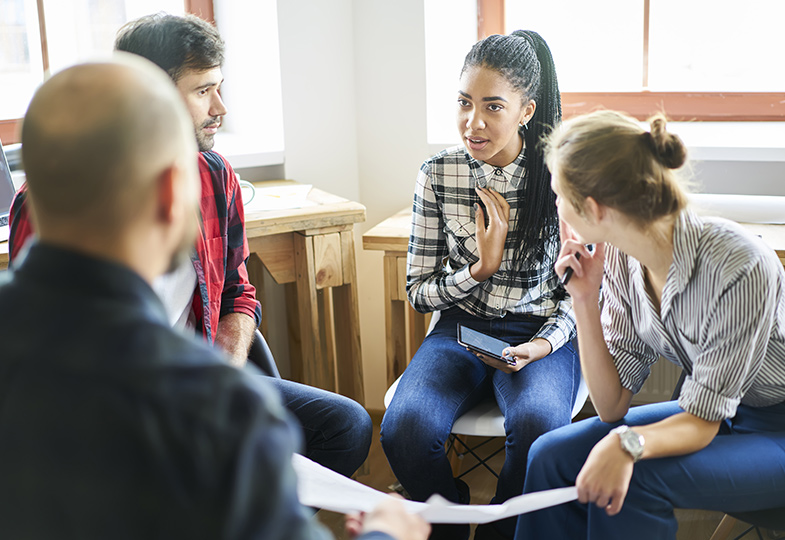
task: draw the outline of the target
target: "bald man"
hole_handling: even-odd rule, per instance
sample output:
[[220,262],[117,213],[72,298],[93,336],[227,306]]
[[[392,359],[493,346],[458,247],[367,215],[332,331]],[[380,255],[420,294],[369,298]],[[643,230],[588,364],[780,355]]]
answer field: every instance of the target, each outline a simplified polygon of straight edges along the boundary
[[[76,66],[54,76],[34,95],[23,124],[23,154],[33,220],[40,238],[0,290],[0,538],[48,539],[165,538],[212,539],[221,538],[308,539],[328,537],[297,501],[291,457],[300,436],[274,391],[260,378],[229,366],[214,349],[171,328],[161,301],[150,286],[154,279],[186,259],[195,239],[200,191],[192,123],[174,86],[164,73],[136,56],[114,62]],[[352,523],[353,531],[366,528],[365,538],[425,539],[429,527],[394,503]]]
[[[226,159],[212,149],[216,131],[227,111],[220,94],[223,77],[224,42],[214,26],[193,15],[180,16],[158,13],[131,21],[119,30],[115,45],[117,50],[133,53],[150,60],[169,74],[189,112],[199,151],[198,164],[202,190],[200,205],[202,229],[195,241],[190,261],[184,261],[170,273],[155,282],[154,287],[161,297],[173,326],[194,331],[227,353],[227,359],[239,367],[245,364],[252,337],[261,320],[261,309],[249,280],[245,262],[249,254],[245,230],[242,197],[237,177]],[[285,407],[295,415],[302,426],[305,439],[305,455],[320,464],[349,477],[365,462],[371,444],[372,422],[364,408],[349,398],[277,377],[269,382],[281,393]],[[10,225],[9,248],[12,266],[34,230],[27,216],[26,189],[23,185],[13,202],[9,219]]]

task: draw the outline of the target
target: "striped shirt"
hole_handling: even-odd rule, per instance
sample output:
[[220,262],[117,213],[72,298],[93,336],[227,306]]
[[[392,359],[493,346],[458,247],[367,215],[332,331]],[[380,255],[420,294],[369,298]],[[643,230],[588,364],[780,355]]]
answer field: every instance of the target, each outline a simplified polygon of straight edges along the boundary
[[[470,275],[469,266],[479,260],[475,236],[474,204],[481,201],[475,191],[476,186],[492,188],[506,198],[510,206],[510,223],[515,223],[517,214],[527,208],[520,192],[525,172],[525,150],[507,167],[495,167],[472,158],[461,145],[441,152],[423,163],[418,175],[413,206],[413,220],[407,260],[407,293],[413,308],[423,313],[457,306],[475,316],[488,319],[504,317],[506,313],[527,314],[548,318],[535,337],[547,339],[554,351],[575,336],[575,324],[571,301],[560,283],[551,263],[543,262],[518,271],[513,268],[514,242],[508,233],[500,270],[484,282],[478,282]],[[555,260],[559,248],[558,237],[545,239],[551,260]]]
[[643,268],[639,261],[610,246],[606,254],[602,321],[606,342],[618,369],[622,385],[637,394],[650,372],[650,366],[661,356],[683,367],[687,374],[678,403],[686,411],[711,422],[733,417],[739,403],[753,407],[765,407],[785,401],[785,298],[783,287],[785,272],[774,252],[735,223],[718,218],[703,218],[686,209],[676,221],[673,236],[673,261],[663,288],[659,315],[646,291]]

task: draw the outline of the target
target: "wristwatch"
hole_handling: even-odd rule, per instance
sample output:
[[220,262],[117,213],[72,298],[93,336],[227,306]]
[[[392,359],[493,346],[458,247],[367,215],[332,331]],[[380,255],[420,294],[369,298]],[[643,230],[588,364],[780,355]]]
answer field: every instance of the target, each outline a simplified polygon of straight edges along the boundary
[[622,425],[615,428],[609,433],[616,433],[619,437],[622,449],[630,455],[635,463],[639,461],[644,451],[645,440],[643,436],[636,432],[626,425]]

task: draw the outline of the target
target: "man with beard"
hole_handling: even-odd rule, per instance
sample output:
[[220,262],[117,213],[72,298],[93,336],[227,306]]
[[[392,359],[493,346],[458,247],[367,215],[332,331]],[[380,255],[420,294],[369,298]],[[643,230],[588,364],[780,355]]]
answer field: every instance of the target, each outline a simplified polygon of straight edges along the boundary
[[[55,75],[36,92],[23,122],[22,151],[34,226],[39,237],[0,290],[0,538],[81,538],[231,538],[308,539],[329,537],[297,500],[291,458],[300,435],[265,380],[229,366],[215,350],[170,328],[163,304],[150,286],[157,277],[186,259],[196,235],[200,192],[192,125],[179,94],[163,72],[141,58],[128,55],[113,62],[79,65]],[[420,519],[406,514],[401,504],[394,501],[351,524],[368,538],[425,540],[429,527]]]
[[[219,93],[223,78],[224,43],[215,27],[192,15],[180,16],[158,13],[129,22],[118,33],[114,48],[146,57],[167,72],[174,82],[191,116],[199,150],[199,170],[202,193],[200,204],[202,227],[189,261],[185,261],[155,283],[154,287],[161,297],[173,327],[191,329],[227,352],[229,361],[240,368],[246,363],[250,344],[261,319],[261,308],[255,297],[255,289],[249,282],[246,265],[249,252],[245,231],[241,191],[235,173],[224,157],[212,150],[215,135],[227,111]],[[288,380],[276,379],[270,381],[281,393],[285,407],[295,414],[303,428],[306,443],[304,454],[311,459],[346,476],[352,475],[368,456],[372,433],[372,423],[365,409],[349,398]],[[11,207],[9,249],[12,263],[33,233],[26,209],[26,190],[23,186]]]

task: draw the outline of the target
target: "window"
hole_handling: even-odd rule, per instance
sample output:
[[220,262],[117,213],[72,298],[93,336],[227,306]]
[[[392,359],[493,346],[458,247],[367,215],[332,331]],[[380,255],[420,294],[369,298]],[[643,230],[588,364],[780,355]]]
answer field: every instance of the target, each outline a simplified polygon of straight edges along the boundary
[[480,12],[487,11],[486,32],[511,31],[521,27],[537,30],[551,45],[560,78],[566,115],[588,111],[600,106],[624,110],[642,119],[662,109],[674,120],[785,120],[785,73],[772,60],[779,47],[779,23],[785,15],[785,4],[779,0],[749,0],[741,4],[731,0],[606,0],[600,3],[581,0],[553,0],[546,2],[479,0]]
[[111,53],[116,31],[124,23],[145,14],[160,11],[184,13],[183,0],[0,0],[0,83],[4,89],[0,107],[0,139],[5,143],[18,142],[17,124],[24,113],[34,91],[43,81],[45,77],[77,62],[105,56]]

